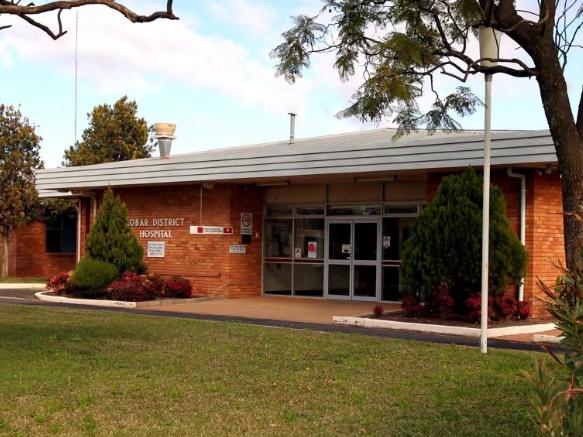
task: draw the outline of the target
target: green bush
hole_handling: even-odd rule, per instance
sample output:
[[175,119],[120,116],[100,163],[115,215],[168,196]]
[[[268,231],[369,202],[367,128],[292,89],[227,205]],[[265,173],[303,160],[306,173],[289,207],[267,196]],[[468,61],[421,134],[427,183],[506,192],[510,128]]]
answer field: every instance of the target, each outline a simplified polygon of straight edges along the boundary
[[[410,238],[405,244],[403,255],[403,279],[409,291],[424,299],[442,284],[447,284],[455,303],[455,311],[459,312],[464,311],[464,303],[471,294],[479,293],[481,284],[482,195],[482,179],[471,168],[460,174],[445,177],[439,187],[435,199],[423,210],[412,229]],[[490,229],[489,290],[492,295],[501,295],[508,284],[517,284],[523,275],[527,259],[525,250],[511,227],[506,215],[506,207],[503,194],[498,187],[492,186],[490,202]]]
[[108,189],[105,194],[94,224],[87,238],[87,256],[93,259],[110,263],[116,266],[119,276],[127,271],[140,274],[145,273],[147,269],[143,261],[143,249],[128,224],[128,213],[126,205]]
[[103,294],[108,285],[114,281],[118,276],[118,271],[115,265],[105,262],[88,258],[83,258],[77,265],[71,279],[73,287],[73,292],[78,295],[88,297],[97,297]]

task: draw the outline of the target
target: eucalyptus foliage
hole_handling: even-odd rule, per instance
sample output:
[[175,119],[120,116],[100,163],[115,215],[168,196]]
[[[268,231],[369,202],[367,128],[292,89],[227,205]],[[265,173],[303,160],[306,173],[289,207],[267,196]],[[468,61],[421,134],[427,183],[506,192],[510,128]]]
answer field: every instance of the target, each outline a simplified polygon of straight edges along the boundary
[[37,135],[34,126],[16,107],[0,104],[0,234],[2,238],[1,265],[1,276],[8,276],[8,240],[10,231],[24,224],[33,217],[38,196],[35,186],[35,171],[43,166],[39,153],[41,137]]
[[[443,179],[432,202],[423,210],[412,228],[410,238],[406,241],[402,259],[404,281],[411,292],[424,298],[442,284],[447,284],[458,310],[462,309],[468,296],[479,292],[481,277],[482,194],[482,180],[471,168],[460,174],[448,176]],[[523,275],[526,264],[526,252],[510,225],[506,215],[506,208],[503,194],[498,187],[492,185],[490,201],[490,234],[489,289],[492,294],[502,294],[507,284],[517,284]]]
[[128,222],[128,211],[126,205],[115,195],[110,188],[105,193],[94,224],[87,238],[87,258],[109,263],[116,266],[120,275],[126,272],[143,273],[146,269],[143,260],[143,250],[136,237],[132,232]]
[[137,115],[137,103],[124,96],[112,106],[105,104],[96,106],[88,116],[89,126],[82,134],[82,140],[64,152],[65,165],[70,166],[88,165],[144,158],[150,157],[154,147],[153,141],[149,140],[150,129],[145,119]]

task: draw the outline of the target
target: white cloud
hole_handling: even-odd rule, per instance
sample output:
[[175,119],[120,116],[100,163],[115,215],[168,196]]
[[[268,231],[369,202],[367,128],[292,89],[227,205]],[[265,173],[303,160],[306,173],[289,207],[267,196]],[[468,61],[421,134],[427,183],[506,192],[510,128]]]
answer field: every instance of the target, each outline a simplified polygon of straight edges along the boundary
[[[292,87],[280,79],[275,79],[271,60],[264,58],[254,58],[244,46],[225,37],[203,35],[188,25],[188,21],[158,21],[144,25],[132,25],[116,14],[102,8],[88,8],[80,10],[79,37],[79,74],[82,79],[94,84],[105,93],[117,90],[126,92],[134,90],[144,92],[171,82],[178,82],[198,90],[210,90],[235,99],[244,105],[257,106],[272,112],[287,112],[289,107],[303,108],[310,85],[306,80]],[[55,42],[40,34],[38,30],[19,23],[6,36],[6,44],[23,60],[47,65],[68,74],[73,72],[74,35],[70,34]],[[74,29],[73,14],[67,14],[65,24],[68,29]]]

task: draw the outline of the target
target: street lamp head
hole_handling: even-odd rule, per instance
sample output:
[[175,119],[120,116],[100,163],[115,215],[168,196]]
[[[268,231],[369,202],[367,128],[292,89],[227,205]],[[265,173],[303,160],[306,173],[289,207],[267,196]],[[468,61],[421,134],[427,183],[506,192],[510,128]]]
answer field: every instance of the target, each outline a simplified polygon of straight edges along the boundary
[[481,25],[479,29],[480,60],[480,65],[486,67],[492,67],[498,64],[496,61],[485,60],[484,58],[499,59],[500,51],[501,32],[491,27]]

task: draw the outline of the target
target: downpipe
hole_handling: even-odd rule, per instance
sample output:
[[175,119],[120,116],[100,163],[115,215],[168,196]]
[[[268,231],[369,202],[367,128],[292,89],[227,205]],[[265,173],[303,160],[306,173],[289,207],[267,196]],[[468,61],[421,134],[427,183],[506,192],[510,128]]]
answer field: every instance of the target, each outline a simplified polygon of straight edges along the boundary
[[[520,239],[521,243],[525,248],[526,242],[526,235],[525,237],[526,229],[526,178],[525,174],[519,173],[514,172],[511,167],[507,169],[507,176],[511,178],[516,178],[520,179]],[[520,281],[518,292],[518,301],[524,301],[524,283],[525,279],[523,275]]]

